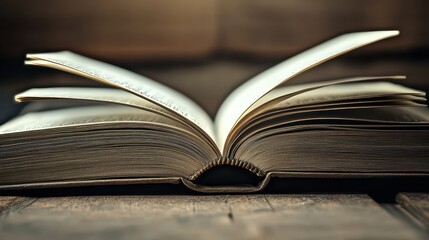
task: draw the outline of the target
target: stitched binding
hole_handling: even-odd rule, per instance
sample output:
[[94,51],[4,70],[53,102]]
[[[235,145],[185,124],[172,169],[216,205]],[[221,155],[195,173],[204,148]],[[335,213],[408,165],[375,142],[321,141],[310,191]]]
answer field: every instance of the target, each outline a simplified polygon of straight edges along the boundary
[[227,165],[244,168],[254,173],[259,177],[262,177],[266,175],[264,171],[260,169],[256,166],[252,164],[251,163],[236,159],[232,159],[221,157],[223,158],[218,159],[215,161],[208,163],[199,170],[193,174],[187,179],[191,180],[191,181],[196,179],[208,170],[216,166],[223,165]]

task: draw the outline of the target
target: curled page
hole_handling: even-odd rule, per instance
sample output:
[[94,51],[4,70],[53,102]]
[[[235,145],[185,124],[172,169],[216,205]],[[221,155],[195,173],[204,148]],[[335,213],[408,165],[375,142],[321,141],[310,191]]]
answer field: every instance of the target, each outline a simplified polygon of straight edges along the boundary
[[218,153],[218,149],[210,141],[205,135],[193,128],[191,124],[165,108],[157,105],[143,98],[122,90],[113,88],[102,88],[80,87],[54,87],[52,88],[36,88],[28,90],[19,94],[15,95],[15,100],[18,102],[35,101],[58,100],[79,100],[123,105],[144,110],[145,111],[152,112],[185,125],[189,127],[189,131],[191,131],[201,138],[201,140],[211,146],[216,153]]
[[213,141],[214,139],[214,133],[213,122],[209,116],[198,104],[179,92],[153,80],[135,73],[106,63],[95,60],[67,51],[37,54],[27,54],[27,57],[32,60],[26,61],[26,64],[35,65],[53,68],[73,73],[107,84],[123,89],[147,100],[153,103],[163,107],[175,113],[180,117],[186,119]]
[[63,99],[68,100],[82,100],[98,102],[113,103],[132,107],[141,109],[159,114],[174,120],[183,122],[187,125],[187,122],[180,120],[177,116],[166,109],[144,99],[135,95],[119,89],[109,88],[78,87],[77,87],[54,87],[50,88],[36,88],[30,89],[16,95],[15,96],[15,101],[20,102],[33,101]]
[[374,31],[370,32],[362,32],[345,34],[325,42],[301,53],[265,71],[246,82],[232,92],[226,99],[221,106],[216,116],[215,123],[215,128],[217,135],[216,141],[222,152],[225,147],[225,143],[231,131],[234,127],[236,123],[246,112],[252,105],[274,88],[295,76],[330,59],[355,49],[380,40],[398,35],[400,31]]

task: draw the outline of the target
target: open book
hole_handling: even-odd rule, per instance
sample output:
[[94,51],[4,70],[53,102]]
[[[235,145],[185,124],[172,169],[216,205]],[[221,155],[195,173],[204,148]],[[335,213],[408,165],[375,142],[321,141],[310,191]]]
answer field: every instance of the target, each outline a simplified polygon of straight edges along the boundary
[[[31,89],[15,96],[17,102],[57,100],[76,100],[95,103],[91,105],[25,113],[0,126],[0,189],[10,189],[94,185],[154,183],[182,183],[194,190],[210,192],[223,191],[251,192],[262,189],[272,177],[304,177],[429,176],[429,115],[424,92],[402,86],[396,83],[404,80],[404,76],[378,76],[356,77],[288,86],[287,81],[300,73],[337,56],[374,42],[397,35],[399,31],[375,31],[345,34],[325,42],[299,54],[257,75],[234,90],[223,102],[214,120],[196,103],[179,92],[141,75],[67,51],[51,53],[28,54],[26,64],[52,68],[83,76],[115,88],[92,88],[60,87]],[[215,180],[227,176],[238,181],[243,170],[258,179],[259,184],[253,185],[239,184],[217,185]],[[209,185],[199,182],[209,171],[213,178]]]

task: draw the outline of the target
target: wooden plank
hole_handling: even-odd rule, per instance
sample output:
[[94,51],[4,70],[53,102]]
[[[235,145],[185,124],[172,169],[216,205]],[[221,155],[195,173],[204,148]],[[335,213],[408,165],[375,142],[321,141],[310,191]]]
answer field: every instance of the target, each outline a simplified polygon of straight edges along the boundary
[[393,239],[423,239],[428,236],[423,236],[408,224],[392,216],[366,195],[327,194],[323,195],[265,195],[248,195],[146,196],[98,196],[42,198],[23,208],[18,213],[0,220],[0,231],[5,239],[23,239],[31,237],[33,239],[59,238],[72,239],[112,239],[127,235],[127,237],[164,238],[188,239],[193,238],[258,239],[263,238],[282,239],[286,236],[293,239],[345,239],[349,238],[370,239],[386,238]]
[[240,196],[236,195],[232,195],[228,197],[227,202],[230,208],[230,218],[236,221],[245,221],[250,216],[256,215],[257,216],[262,215],[260,214],[269,216],[273,215],[274,211],[270,205],[267,201],[264,195],[242,195]]
[[16,203],[19,199],[19,197],[11,196],[0,196],[0,215],[1,217],[5,217],[7,214],[10,207],[16,204]]
[[48,213],[65,215],[88,216],[95,218],[111,218],[132,216],[136,216],[143,214],[153,217],[155,216],[159,217],[164,216],[168,217],[175,216],[189,215],[193,213],[193,200],[192,196],[81,196],[77,197],[62,197],[42,198],[22,211],[20,212],[25,215],[36,215],[42,213]]
[[10,215],[19,211],[32,204],[36,199],[32,198],[15,196],[0,196],[0,218],[4,218],[10,216]]
[[396,198],[397,202],[406,210],[417,219],[425,226],[429,229],[429,193],[399,193]]
[[[172,238],[179,239],[184,238],[188,239],[192,237],[204,238],[207,231],[214,237],[220,228],[234,229],[229,225],[227,214],[228,209],[223,196],[91,196],[87,197],[65,197],[43,198],[21,211],[19,215],[15,215],[0,222],[0,230],[6,239],[24,239],[30,236],[34,239],[59,238],[72,239],[76,238],[83,239],[114,239],[124,234],[134,237],[157,238]],[[214,228],[205,231],[206,225]]]
[[281,217],[282,221],[274,221],[276,226],[271,225],[270,228],[280,236],[283,231],[293,236],[299,236],[305,239],[339,239],[343,238],[364,239],[415,239],[424,238],[424,236],[409,225],[399,219],[393,217],[370,198],[366,195],[295,195],[282,198],[276,195],[270,195],[266,198]]

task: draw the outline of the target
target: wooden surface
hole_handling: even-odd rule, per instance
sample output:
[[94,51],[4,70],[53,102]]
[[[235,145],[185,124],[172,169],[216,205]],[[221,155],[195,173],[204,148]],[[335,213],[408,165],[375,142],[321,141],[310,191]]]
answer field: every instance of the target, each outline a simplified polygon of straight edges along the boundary
[[[53,197],[39,198],[6,196],[0,197],[0,239],[109,239],[139,237],[154,239],[166,239],[170,238],[181,239],[211,239],[215,238],[236,239],[395,239],[428,239],[428,232],[424,224],[420,224],[422,219],[416,219],[397,204],[380,204],[363,194],[295,194],[269,195],[257,194],[255,195],[158,195]],[[416,201],[427,210],[428,202],[427,195],[406,194],[397,196],[399,200],[405,196]]]
[[401,205],[404,209],[405,209],[416,218],[420,220],[428,229],[429,227],[429,194],[427,193],[402,193],[397,195],[397,200]]

